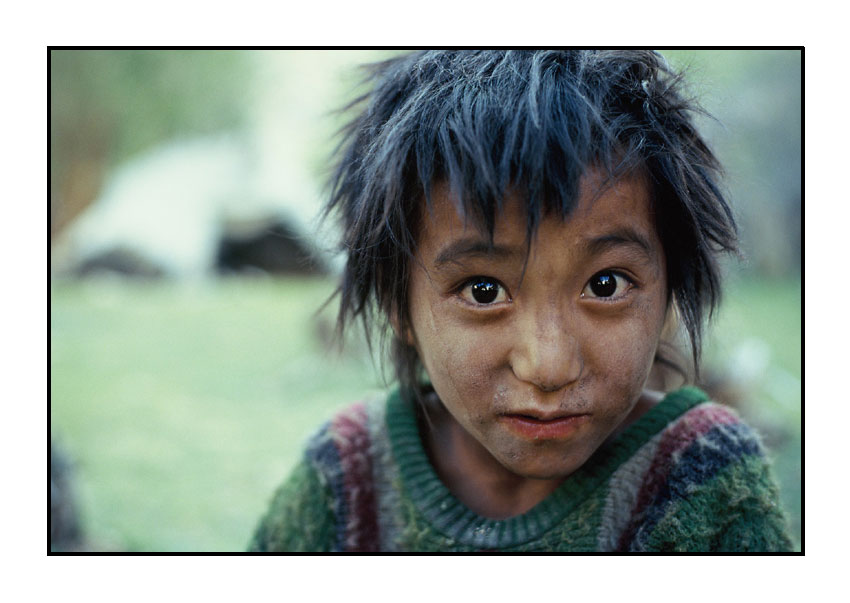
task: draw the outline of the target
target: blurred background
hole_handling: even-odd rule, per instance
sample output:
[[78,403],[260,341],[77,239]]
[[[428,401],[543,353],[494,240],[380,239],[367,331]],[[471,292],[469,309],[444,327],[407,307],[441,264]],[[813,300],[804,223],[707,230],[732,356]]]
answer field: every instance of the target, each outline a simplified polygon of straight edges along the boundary
[[[51,436],[51,547],[55,550],[155,551],[243,551],[273,491],[294,464],[306,438],[336,409],[384,387],[383,376],[363,343],[354,336],[339,353],[331,340],[336,305],[321,306],[333,291],[340,259],[333,254],[334,226],[316,223],[336,130],[345,119],[334,111],[352,97],[360,79],[354,66],[389,56],[391,51],[53,50],[50,55]],[[728,293],[708,332],[702,383],[718,399],[735,407],[764,434],[799,548],[801,501],[801,51],[662,51],[675,66],[688,69],[692,92],[715,119],[701,118],[703,130],[728,169],[727,185],[740,222],[745,258],[727,263]]]

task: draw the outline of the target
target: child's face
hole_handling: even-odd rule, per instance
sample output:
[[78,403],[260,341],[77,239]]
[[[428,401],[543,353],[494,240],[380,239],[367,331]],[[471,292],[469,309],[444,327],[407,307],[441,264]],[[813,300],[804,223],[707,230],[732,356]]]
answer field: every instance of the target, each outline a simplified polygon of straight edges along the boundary
[[544,217],[532,242],[524,275],[526,218],[519,198],[511,197],[496,223],[494,249],[488,251],[486,235],[458,215],[445,187],[435,187],[433,215],[425,211],[410,283],[411,331],[406,335],[415,346],[441,401],[463,430],[469,444],[481,446],[504,467],[518,476],[549,479],[566,476],[581,466],[630,413],[640,397],[653,361],[668,307],[664,254],[652,221],[648,191],[642,179],[623,180],[593,201],[595,177],[583,179],[579,204],[566,222],[554,217]]

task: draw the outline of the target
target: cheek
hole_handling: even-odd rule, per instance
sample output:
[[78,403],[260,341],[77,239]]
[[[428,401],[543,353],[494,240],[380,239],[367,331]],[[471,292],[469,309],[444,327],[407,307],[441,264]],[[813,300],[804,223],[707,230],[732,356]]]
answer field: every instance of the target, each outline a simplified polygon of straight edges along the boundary
[[443,334],[443,341],[445,345],[439,352],[439,358],[435,359],[434,367],[443,379],[449,382],[458,393],[466,395],[482,392],[491,381],[492,376],[496,370],[495,361],[496,351],[492,345],[487,345],[482,339],[457,329],[448,328]]
[[498,338],[494,338],[485,330],[465,328],[441,315],[438,307],[434,312],[429,308],[427,317],[423,320],[418,321],[417,340],[417,348],[421,359],[434,385],[444,402],[450,404],[454,400],[468,401],[485,398],[482,394],[486,394],[492,387],[500,365],[499,358],[504,355],[497,345]]
[[595,338],[584,349],[586,376],[588,382],[600,385],[609,393],[609,400],[618,400],[617,407],[628,405],[635,401],[642,391],[654,361],[659,338],[660,321],[639,318],[620,323],[615,329],[606,331],[596,330],[597,335],[606,334]]
[[611,373],[615,375],[621,375],[623,383],[627,383],[633,386],[637,381],[641,388],[649,372],[654,358],[655,348],[655,343],[639,326],[629,330],[630,337],[621,345],[616,347],[612,352],[609,364]]

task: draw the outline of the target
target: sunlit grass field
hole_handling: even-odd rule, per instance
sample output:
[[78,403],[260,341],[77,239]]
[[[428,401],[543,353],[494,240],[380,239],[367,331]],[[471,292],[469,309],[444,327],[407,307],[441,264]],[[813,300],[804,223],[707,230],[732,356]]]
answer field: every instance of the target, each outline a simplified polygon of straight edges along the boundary
[[[356,340],[340,355],[329,344],[334,306],[315,314],[334,287],[328,279],[224,280],[189,285],[168,283],[144,284],[110,280],[53,284],[51,292],[50,435],[72,458],[83,528],[92,548],[121,551],[242,551],[272,492],[296,460],[306,438],[337,408],[384,387],[364,345]],[[750,367],[737,377],[751,402],[740,409],[752,422],[767,429],[786,504],[799,542],[800,518],[801,289],[799,281],[734,281],[705,356],[714,367]]]

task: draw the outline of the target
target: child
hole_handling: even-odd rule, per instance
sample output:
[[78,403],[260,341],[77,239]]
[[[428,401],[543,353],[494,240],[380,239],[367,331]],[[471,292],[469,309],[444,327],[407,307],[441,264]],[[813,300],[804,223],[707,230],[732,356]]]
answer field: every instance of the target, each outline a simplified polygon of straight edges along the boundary
[[368,328],[383,322],[390,333],[399,386],[387,396],[342,410],[312,438],[302,459],[275,496],[251,543],[255,551],[789,551],[791,546],[774,483],[757,436],[731,410],[710,402],[693,386],[663,394],[663,367],[677,366],[668,337],[671,325],[682,324],[689,335],[693,362],[698,363],[703,317],[719,300],[720,284],[715,254],[736,248],[736,226],[718,186],[719,165],[691,123],[692,108],[662,58],[651,51],[421,51],[374,66],[372,90],[357,101],[366,105],[347,129],[328,209],[342,213],[348,258],[341,286],[340,327],[359,317]]

